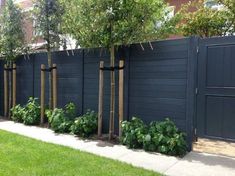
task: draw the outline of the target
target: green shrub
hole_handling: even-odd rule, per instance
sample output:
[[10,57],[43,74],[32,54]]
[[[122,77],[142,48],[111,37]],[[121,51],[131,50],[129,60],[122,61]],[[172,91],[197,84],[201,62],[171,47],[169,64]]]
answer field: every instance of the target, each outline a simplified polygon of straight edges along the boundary
[[96,133],[98,126],[98,118],[97,114],[93,111],[88,110],[84,115],[77,118],[74,123],[71,127],[71,129],[72,133],[82,137],[88,137],[93,134]]
[[68,120],[74,120],[74,119],[76,116],[76,107],[74,103],[71,102],[67,104],[67,106],[66,104],[64,108],[65,116]]
[[28,101],[28,102],[24,108],[24,112],[25,110],[23,117],[23,123],[27,125],[36,125],[40,123],[40,107],[37,101],[37,98],[34,98],[30,97]]
[[164,120],[166,121],[160,122],[154,122],[150,123],[148,130],[148,134],[145,135],[143,143],[143,148],[147,151],[156,151],[164,154],[171,155],[176,155],[180,156],[185,154],[187,149],[187,146],[185,140],[185,135],[179,131],[173,122],[168,119]]
[[47,111],[47,115],[51,128],[57,133],[66,133],[70,132],[69,130],[72,124],[72,122],[66,119],[65,114],[63,109],[57,109],[57,108],[52,111]]
[[181,156],[185,154],[187,149],[187,147],[185,139],[185,134],[180,132],[177,128],[173,122],[168,119],[162,122],[151,122],[150,125],[146,126],[141,119],[135,117],[134,116],[130,122],[126,121],[122,122],[122,132],[121,143],[126,146],[130,148],[142,148],[147,151],[151,151],[158,152],[169,155]]
[[129,148],[141,148],[143,145],[143,139],[147,131],[147,129],[142,120],[138,118],[135,117],[134,116],[130,122],[126,121],[123,121],[122,124],[122,132],[121,143]]
[[17,122],[21,122],[22,124],[25,111],[25,108],[20,105],[17,105],[11,109],[11,112],[12,116],[11,117],[13,121]]
[[74,103],[70,103],[66,105],[65,105],[64,109],[57,109],[57,108],[52,111],[53,110],[48,110],[46,111],[46,115],[48,118],[51,128],[57,133],[69,133],[70,131],[71,126],[73,123],[72,119],[74,119],[76,114],[76,108]]

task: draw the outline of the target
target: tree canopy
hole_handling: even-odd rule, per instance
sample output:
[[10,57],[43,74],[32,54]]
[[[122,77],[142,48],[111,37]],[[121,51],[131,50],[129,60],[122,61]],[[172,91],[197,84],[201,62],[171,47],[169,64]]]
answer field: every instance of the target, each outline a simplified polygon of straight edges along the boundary
[[216,1],[224,6],[227,13],[229,24],[227,25],[230,25],[230,29],[229,33],[232,34],[234,34],[235,30],[235,1],[233,0],[218,0]]
[[[205,37],[220,36],[231,35],[235,32],[234,23],[234,17],[231,16],[232,12],[227,10],[229,9],[225,7],[218,10],[219,9],[212,8],[205,5],[205,0],[201,0],[197,1],[194,1],[182,6],[181,10],[179,12],[175,17],[179,19],[177,27],[179,33],[185,36],[189,36],[196,35],[204,38]],[[228,0],[221,0],[222,5],[226,2],[229,7],[232,3],[232,1]],[[219,1],[214,1],[217,2]]]
[[8,62],[10,62],[14,61],[17,57],[19,55],[23,53],[25,45],[24,37],[23,22],[23,16],[21,12],[21,9],[13,3],[13,0],[7,0],[5,6],[3,7],[3,11],[0,15],[0,53],[3,58]]
[[49,50],[53,48],[58,47],[60,44],[61,27],[61,23],[63,12],[63,8],[58,0],[35,0],[34,5],[33,14],[33,18],[35,22],[35,30],[37,34],[37,37],[40,37],[46,41],[46,49]]
[[152,40],[157,38],[158,30],[156,23],[165,20],[166,10],[167,4],[162,0],[94,0],[61,0],[66,9],[65,14],[63,18],[63,29],[65,33],[72,35],[73,38],[77,40],[78,44],[83,47],[109,47],[112,45],[120,45],[146,41]]

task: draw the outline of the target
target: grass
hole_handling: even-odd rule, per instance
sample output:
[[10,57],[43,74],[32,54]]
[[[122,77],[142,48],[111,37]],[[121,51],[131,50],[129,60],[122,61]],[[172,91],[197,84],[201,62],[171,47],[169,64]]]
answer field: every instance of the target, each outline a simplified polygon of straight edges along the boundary
[[130,165],[109,159],[101,157],[65,147],[46,143],[0,130],[0,175],[3,176],[92,176],[151,176],[159,176],[160,174],[134,167]]

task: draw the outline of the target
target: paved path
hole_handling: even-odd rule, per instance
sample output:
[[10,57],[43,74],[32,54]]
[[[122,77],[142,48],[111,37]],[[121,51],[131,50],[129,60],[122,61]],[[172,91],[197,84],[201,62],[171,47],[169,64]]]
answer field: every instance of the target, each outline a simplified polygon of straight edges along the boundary
[[61,145],[66,146],[83,151],[91,153],[105,157],[110,158],[131,164],[134,166],[140,167],[162,173],[166,175],[173,176],[235,176],[235,158],[232,158],[215,155],[192,152],[187,155],[181,159],[174,157],[165,156],[160,154],[152,153],[148,153],[141,150],[128,150],[125,146],[119,145],[114,145],[101,141],[96,141],[82,140],[70,135],[55,134],[54,132],[49,129],[47,129],[36,127],[29,127],[22,124],[15,123],[10,121],[0,121],[0,129],[36,139],[42,141]]

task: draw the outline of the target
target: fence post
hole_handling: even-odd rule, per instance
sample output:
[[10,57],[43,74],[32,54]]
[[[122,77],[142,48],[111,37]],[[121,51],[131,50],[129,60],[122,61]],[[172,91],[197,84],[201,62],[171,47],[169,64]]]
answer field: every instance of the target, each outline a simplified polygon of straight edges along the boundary
[[7,117],[8,115],[8,75],[7,66],[8,65],[4,64],[4,116]]
[[101,61],[100,63],[99,78],[99,97],[98,112],[98,137],[101,137],[102,135],[102,127],[103,111],[103,96],[104,90],[103,92],[104,86],[104,76],[102,68],[104,68],[104,61]]
[[40,101],[41,109],[41,116],[40,114],[41,119],[40,122],[42,126],[44,122],[45,110],[45,68],[46,68],[44,64],[42,64],[41,67],[41,97]]
[[13,91],[12,95],[13,99],[12,102],[13,100],[12,104],[12,107],[15,107],[16,105],[16,64],[13,64],[13,86],[12,91]]
[[[122,131],[121,124],[123,120],[124,110],[123,112],[124,96],[124,69],[120,69],[119,72],[119,137],[123,136],[122,135]],[[119,62],[119,66],[120,68],[124,67],[124,60],[120,60]]]
[[52,88],[53,86],[53,108],[54,110],[57,106],[57,65],[55,64],[53,64],[53,69],[52,74],[53,84]]

